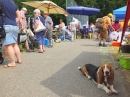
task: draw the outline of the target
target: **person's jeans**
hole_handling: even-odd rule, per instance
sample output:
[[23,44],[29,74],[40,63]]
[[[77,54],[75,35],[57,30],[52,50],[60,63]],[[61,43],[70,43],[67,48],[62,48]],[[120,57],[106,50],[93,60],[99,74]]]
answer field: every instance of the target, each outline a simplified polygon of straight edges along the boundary
[[62,28],[62,30],[63,40],[65,40],[65,28]]
[[44,32],[38,32],[37,34],[36,32],[36,37],[39,45],[44,45]]
[[59,39],[63,40],[61,41],[65,40],[65,37],[63,35],[59,35]]
[[66,36],[65,39],[71,40],[72,38],[72,36]]
[[74,31],[72,31],[72,42],[74,40],[75,42],[76,38],[76,30]]

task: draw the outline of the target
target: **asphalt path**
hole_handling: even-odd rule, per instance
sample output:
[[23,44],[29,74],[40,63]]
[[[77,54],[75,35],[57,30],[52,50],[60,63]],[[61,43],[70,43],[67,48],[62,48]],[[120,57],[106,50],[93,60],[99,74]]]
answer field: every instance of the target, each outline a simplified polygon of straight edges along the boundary
[[72,42],[68,41],[59,43],[55,43],[53,48],[47,48],[46,46],[46,51],[43,53],[37,53],[37,51],[29,53],[21,53],[21,55],[23,63],[21,64],[17,64],[17,66],[13,68],[3,68],[3,65],[8,63],[8,58],[6,59],[4,63],[0,65],[0,97],[130,97],[129,93],[122,74],[120,69],[115,70],[115,74],[114,87],[119,93],[118,95],[112,95],[110,96],[106,95],[105,91],[102,90],[97,88],[96,84],[92,81],[87,79],[87,77],[83,76],[79,70],[78,69],[79,65],[81,67],[87,63],[91,63],[97,66],[100,66],[102,62],[107,61],[111,63],[113,67],[114,68],[119,67],[117,63],[114,59],[111,53],[110,46],[104,48],[102,47],[98,47],[98,41],[95,39],[78,39],[74,42]]

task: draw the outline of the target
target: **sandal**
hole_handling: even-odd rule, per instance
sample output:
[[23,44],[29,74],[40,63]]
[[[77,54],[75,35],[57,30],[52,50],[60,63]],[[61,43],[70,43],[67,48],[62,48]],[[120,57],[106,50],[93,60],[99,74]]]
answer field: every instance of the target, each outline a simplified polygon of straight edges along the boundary
[[16,61],[16,63],[21,64],[22,64],[22,62]]
[[17,67],[15,66],[4,65],[3,68],[13,67]]
[[38,53],[43,53],[43,51],[39,51]]

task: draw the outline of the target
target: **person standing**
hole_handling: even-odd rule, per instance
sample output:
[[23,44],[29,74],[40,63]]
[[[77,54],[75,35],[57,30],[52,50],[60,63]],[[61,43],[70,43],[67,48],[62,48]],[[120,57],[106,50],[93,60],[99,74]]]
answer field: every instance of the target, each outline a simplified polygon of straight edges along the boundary
[[[39,31],[41,32],[37,32],[36,35],[36,36],[38,43],[40,49],[38,53],[42,53],[45,52],[44,41],[45,31]],[[40,22],[39,23],[39,19],[43,24],[44,26],[45,24],[44,18],[40,15],[41,13],[39,9],[35,9],[34,12],[35,19],[34,22],[34,33],[36,28],[37,29]]]
[[[27,13],[27,9],[26,8],[22,8],[20,11],[20,17],[21,17],[19,22],[17,23],[19,28],[18,39],[18,44],[19,44],[24,41],[25,41],[25,45],[28,53],[29,52],[31,51],[28,44],[28,40],[27,37],[28,37],[26,32],[27,30],[27,22],[25,14]],[[23,32],[25,33],[20,33]],[[21,51],[23,51],[22,49]],[[22,35],[21,36],[21,34],[22,34]]]
[[47,47],[52,48],[53,47],[52,42],[52,33],[53,27],[53,23],[52,19],[47,12],[44,12],[43,17],[44,15],[45,21],[46,30],[46,34],[47,40],[48,38],[50,42],[50,46]]
[[77,25],[74,19],[73,19],[71,23],[70,24],[70,30],[72,33],[72,41],[75,41],[76,39],[76,27]]
[[[6,34],[6,37],[2,39],[1,39],[3,47],[4,45],[5,47],[5,48],[7,51],[10,61],[11,62],[6,65],[4,65],[4,68],[11,67],[15,67],[16,65],[15,60],[15,56],[16,54],[17,62],[21,64],[22,62],[21,60],[19,46],[18,48],[17,42],[18,30],[19,32],[18,27],[16,21],[18,22],[20,19],[20,13],[17,6],[16,5],[12,0],[0,0],[0,6],[2,7],[3,4],[5,6],[3,7],[5,16],[4,17],[5,24],[4,26]],[[0,26],[2,26],[2,13],[0,13]],[[2,10],[1,8],[0,10]]]
[[[107,47],[106,46],[108,45],[105,44],[106,40],[108,37],[108,26],[113,30],[115,29],[112,27],[111,20],[113,16],[110,12],[108,15],[103,17],[102,20],[103,18],[103,27],[99,29],[100,36],[99,41],[99,46]],[[101,43],[103,40],[103,44]]]

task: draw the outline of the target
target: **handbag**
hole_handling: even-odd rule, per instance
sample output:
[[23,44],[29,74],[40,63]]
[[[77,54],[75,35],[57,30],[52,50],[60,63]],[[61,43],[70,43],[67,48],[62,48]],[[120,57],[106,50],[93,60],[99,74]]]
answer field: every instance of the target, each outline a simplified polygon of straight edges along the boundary
[[35,30],[36,34],[37,33],[45,30],[46,28],[41,21],[39,17],[38,16],[39,24],[38,26]]
[[4,7],[3,2],[2,0],[2,5],[1,9],[2,15],[2,26],[0,28],[0,39],[2,39],[6,37],[6,33],[4,28],[3,25],[5,24],[4,21],[4,15],[5,17],[4,11]]
[[34,37],[34,34],[30,28],[29,27],[26,31],[28,32],[26,33],[30,35],[28,36]]

